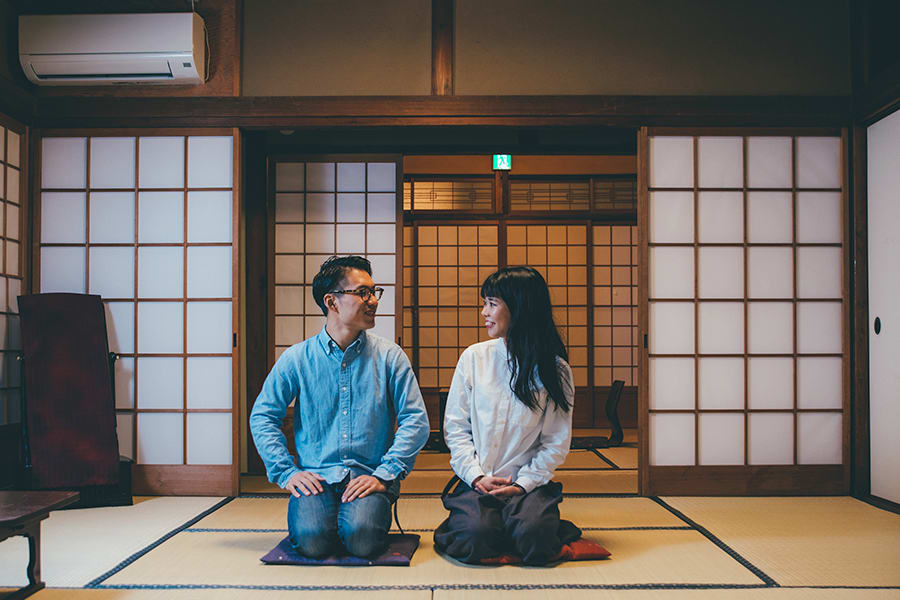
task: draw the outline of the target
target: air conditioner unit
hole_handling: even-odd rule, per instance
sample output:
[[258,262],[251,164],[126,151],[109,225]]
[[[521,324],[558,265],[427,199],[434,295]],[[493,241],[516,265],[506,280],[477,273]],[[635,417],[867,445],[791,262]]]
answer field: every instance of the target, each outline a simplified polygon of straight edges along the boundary
[[37,85],[100,85],[134,83],[157,84],[201,84],[206,79],[206,50],[203,20],[195,13],[185,13],[61,15],[23,15],[19,17],[19,52],[21,65],[28,79]]

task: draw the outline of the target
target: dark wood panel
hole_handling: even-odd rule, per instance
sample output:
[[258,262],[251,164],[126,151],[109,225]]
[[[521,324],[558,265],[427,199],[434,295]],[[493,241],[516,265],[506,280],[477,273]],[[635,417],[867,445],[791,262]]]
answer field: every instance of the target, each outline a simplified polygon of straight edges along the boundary
[[4,114],[17,120],[26,125],[31,124],[35,117],[36,101],[32,94],[12,81],[0,76],[0,113]]
[[851,145],[851,191],[850,198],[851,238],[849,251],[851,255],[850,286],[851,334],[850,338],[851,384],[850,396],[851,406],[849,413],[851,433],[850,453],[851,477],[851,493],[858,497],[866,497],[870,492],[869,386],[869,330],[868,297],[867,174],[866,127],[856,126],[852,128]]
[[11,423],[0,426],[0,489],[7,489],[15,486],[17,476],[21,474],[23,469],[21,434],[22,428],[21,423]]
[[431,83],[432,94],[442,96],[454,94],[454,22],[455,0],[432,0],[432,54]]
[[234,484],[232,465],[134,465],[132,491],[133,495],[171,495],[194,496],[236,496],[238,491]]
[[37,108],[38,125],[44,127],[113,127],[196,126],[284,127],[394,125],[499,125],[503,126],[558,125],[781,126],[838,126],[848,122],[851,112],[850,96],[799,97],[711,96],[501,96],[339,97],[266,97],[206,98],[87,98],[81,97],[39,98]]
[[795,466],[649,466],[649,489],[643,490],[643,495],[729,496],[766,496],[845,495],[849,491],[843,483],[843,467],[839,465],[805,465]]

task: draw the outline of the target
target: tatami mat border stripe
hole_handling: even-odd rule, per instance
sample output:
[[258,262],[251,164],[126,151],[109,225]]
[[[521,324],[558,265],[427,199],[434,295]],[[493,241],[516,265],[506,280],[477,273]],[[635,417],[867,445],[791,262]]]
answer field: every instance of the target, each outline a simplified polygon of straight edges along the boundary
[[594,448],[590,448],[590,451],[597,456],[603,461],[609,465],[614,469],[618,470],[621,468],[615,464],[612,460],[608,458],[596,449]]
[[[692,526],[642,526],[620,527],[578,527],[583,531],[650,531],[695,530]],[[243,528],[188,528],[183,531],[186,533],[287,533],[289,529],[265,529]],[[434,532],[435,528],[428,528],[416,529],[404,528],[405,532],[423,533]],[[390,531],[396,531],[395,528]]]
[[[640,498],[644,497],[636,493],[569,493],[563,492],[563,498]],[[241,494],[236,498],[241,499],[283,499],[287,497],[289,493],[286,492],[282,493],[247,493]],[[440,492],[431,493],[427,493],[406,494],[401,491],[400,500],[431,499],[440,498]],[[638,469],[618,469],[622,471],[635,471]]]
[[780,587],[779,584],[752,563],[722,541],[703,526],[689,518],[685,514],[671,506],[657,496],[651,496],[650,499],[657,503],[703,535],[727,554],[766,583],[768,587]]
[[202,519],[211,514],[232,501],[235,497],[227,497],[208,509],[195,516],[180,526],[170,531],[154,542],[128,557],[110,570],[87,583],[84,588],[95,588],[100,587],[100,584],[155,548],[178,533],[188,528]]
[[[274,591],[387,591],[444,590],[454,591],[459,590],[487,590],[510,591],[543,590],[652,590],[763,589],[771,587],[763,584],[703,584],[649,583],[647,584],[449,584],[383,585],[359,586],[337,585],[333,586],[323,585],[252,585],[230,584],[131,584],[99,585],[95,589],[129,589],[152,590],[200,589],[228,589]],[[880,588],[862,588],[866,589],[882,589]]]

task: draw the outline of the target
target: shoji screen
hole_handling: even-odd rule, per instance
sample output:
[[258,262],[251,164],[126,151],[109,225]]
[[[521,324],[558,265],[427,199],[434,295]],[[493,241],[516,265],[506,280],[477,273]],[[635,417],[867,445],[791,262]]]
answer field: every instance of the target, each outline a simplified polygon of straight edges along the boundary
[[[22,245],[23,219],[25,212],[22,208],[24,179],[22,172],[24,161],[24,127],[0,115],[0,426],[16,427],[21,420],[21,398],[20,367],[17,358],[22,348],[20,335],[17,298],[23,291]],[[17,438],[17,432],[11,435]]]
[[233,449],[233,409],[236,295],[235,291],[237,203],[234,187],[235,139],[231,131],[226,135],[139,135],[75,137],[47,136],[42,139],[38,235],[39,270],[35,291],[100,294],[106,306],[109,349],[121,355],[116,364],[116,397],[120,452],[136,459],[135,488],[139,493],[226,494],[234,492]]
[[271,311],[272,362],[289,346],[320,332],[326,319],[312,296],[312,281],[323,261],[333,255],[364,255],[372,264],[374,282],[386,290],[379,304],[374,333],[396,341],[401,329],[395,325],[399,299],[396,293],[398,270],[397,256],[399,219],[397,185],[398,170],[395,162],[342,162],[281,160],[274,163],[274,203],[271,222],[274,229],[271,270],[274,304]]
[[655,130],[642,140],[647,163],[642,174],[642,214],[649,243],[641,247],[648,265],[648,361],[642,397],[649,418],[645,450],[645,493],[757,494],[762,493],[846,493],[848,486],[847,357],[847,324],[845,250],[844,160],[840,133],[811,135],[735,132],[707,135],[681,135]]

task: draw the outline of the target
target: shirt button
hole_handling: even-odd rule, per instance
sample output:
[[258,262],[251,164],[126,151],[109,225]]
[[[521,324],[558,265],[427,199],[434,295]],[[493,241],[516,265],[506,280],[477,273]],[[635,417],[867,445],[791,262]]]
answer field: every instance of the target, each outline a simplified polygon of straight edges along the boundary
[[346,363],[342,363],[342,367],[346,367]]
[[343,434],[343,438],[347,438],[347,434]]
[[347,415],[347,411],[345,409],[343,412],[344,415]]
[[346,391],[346,387],[345,386],[341,388],[343,390],[341,391]]

